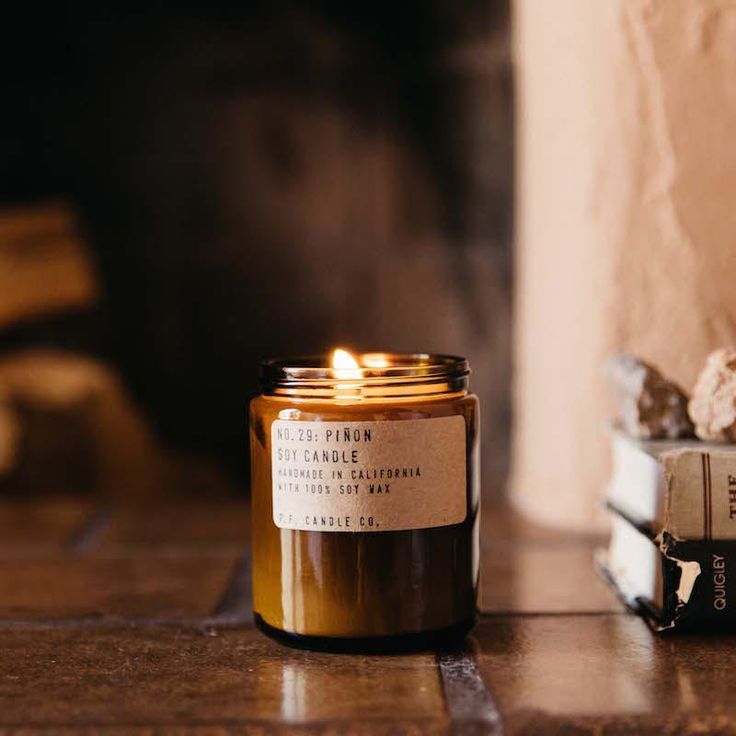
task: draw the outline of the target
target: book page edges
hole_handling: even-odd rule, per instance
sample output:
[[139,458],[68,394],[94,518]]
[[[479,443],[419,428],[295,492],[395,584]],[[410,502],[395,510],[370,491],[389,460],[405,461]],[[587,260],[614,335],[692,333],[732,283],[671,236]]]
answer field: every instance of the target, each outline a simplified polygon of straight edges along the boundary
[[[629,608],[642,615],[653,630],[662,631],[676,628],[682,615],[686,612],[703,569],[699,561],[682,559],[677,554],[677,541],[667,532],[662,531],[657,534],[637,525],[622,511],[609,504],[610,509],[614,515],[614,525],[608,549],[597,551],[596,560],[599,569],[607,580],[612,584],[618,596]],[[679,571],[678,576],[669,579],[674,586],[674,600],[661,599],[656,601],[650,597],[651,593],[646,594],[641,598],[644,587],[626,574],[626,562],[616,558],[622,549],[616,547],[617,531],[622,523],[632,531],[641,535],[658,553],[659,565],[663,564],[665,559],[674,564]]]

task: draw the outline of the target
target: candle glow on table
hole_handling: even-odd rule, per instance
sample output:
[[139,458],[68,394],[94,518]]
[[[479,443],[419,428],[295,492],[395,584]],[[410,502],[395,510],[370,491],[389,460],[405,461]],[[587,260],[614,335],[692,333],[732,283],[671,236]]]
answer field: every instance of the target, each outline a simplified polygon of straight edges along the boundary
[[266,362],[261,366],[262,395],[252,401],[250,415],[252,476],[254,609],[257,623],[269,634],[296,645],[333,649],[410,647],[465,633],[474,622],[478,579],[478,522],[479,490],[477,398],[468,392],[468,365],[463,358],[426,354],[354,353],[338,347],[326,356]]

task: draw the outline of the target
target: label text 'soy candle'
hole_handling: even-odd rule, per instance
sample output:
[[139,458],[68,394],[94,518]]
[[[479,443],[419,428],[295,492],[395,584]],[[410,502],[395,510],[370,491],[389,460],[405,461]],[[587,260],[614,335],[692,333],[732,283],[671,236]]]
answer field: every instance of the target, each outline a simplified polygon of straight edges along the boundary
[[367,353],[356,356],[338,349],[331,356],[264,362],[261,367],[262,394],[250,404],[252,483],[254,610],[257,624],[264,632],[288,644],[317,649],[356,651],[392,651],[437,646],[462,639],[475,622],[478,582],[479,468],[478,399],[468,392],[468,361],[449,355]]

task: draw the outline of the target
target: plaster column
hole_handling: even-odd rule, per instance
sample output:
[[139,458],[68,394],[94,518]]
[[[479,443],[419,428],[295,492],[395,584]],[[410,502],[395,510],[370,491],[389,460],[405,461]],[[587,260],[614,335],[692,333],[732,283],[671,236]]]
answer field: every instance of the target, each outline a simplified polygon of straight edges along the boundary
[[602,526],[601,493],[609,472],[608,450],[603,429],[610,410],[600,367],[612,351],[628,350],[654,362],[689,390],[709,350],[736,340],[736,2],[713,0],[554,0],[516,0],[514,21],[517,91],[517,225],[514,459],[511,486],[512,501],[530,517],[566,528]]

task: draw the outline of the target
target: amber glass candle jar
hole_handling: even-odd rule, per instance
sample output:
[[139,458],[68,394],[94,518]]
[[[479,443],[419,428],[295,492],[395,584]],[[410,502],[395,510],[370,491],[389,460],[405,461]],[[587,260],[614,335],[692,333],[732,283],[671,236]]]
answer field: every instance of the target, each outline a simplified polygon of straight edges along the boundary
[[258,626],[270,635],[292,645],[328,650],[387,651],[437,646],[464,637],[475,621],[479,570],[479,451],[477,398],[468,392],[469,367],[465,359],[442,355],[367,353],[354,357],[338,349],[332,356],[267,362],[261,365],[262,394],[250,403],[254,612]]

